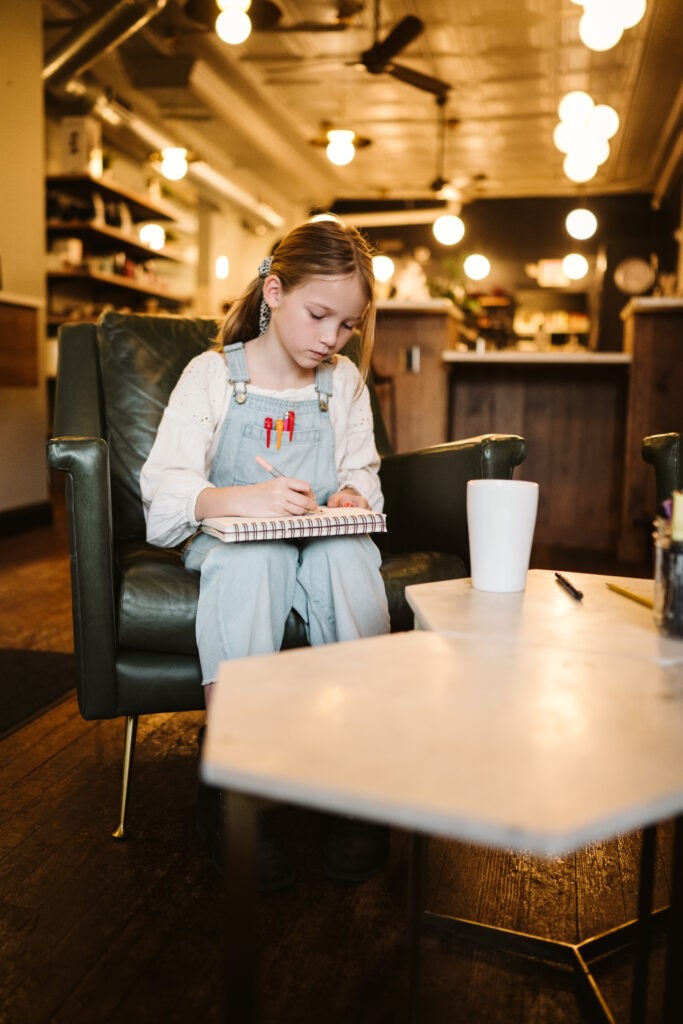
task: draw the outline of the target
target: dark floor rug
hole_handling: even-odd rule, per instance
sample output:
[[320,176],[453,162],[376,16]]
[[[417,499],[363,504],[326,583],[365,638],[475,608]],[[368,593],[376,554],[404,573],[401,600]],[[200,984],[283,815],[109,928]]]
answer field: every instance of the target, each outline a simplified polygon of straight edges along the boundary
[[0,736],[10,732],[48,708],[61,699],[75,687],[75,659],[73,654],[7,649],[0,649]]

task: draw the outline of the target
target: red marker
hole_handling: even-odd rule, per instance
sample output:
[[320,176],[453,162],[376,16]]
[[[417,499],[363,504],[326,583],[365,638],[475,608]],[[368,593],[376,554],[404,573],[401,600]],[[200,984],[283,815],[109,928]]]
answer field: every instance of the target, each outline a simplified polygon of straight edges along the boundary
[[266,445],[268,449],[270,445],[271,434],[273,426],[273,421],[271,417],[266,417],[264,421],[264,427],[266,431]]
[[289,435],[290,443],[293,439],[294,428],[295,418],[295,413],[293,410],[289,410],[287,416],[289,423]]

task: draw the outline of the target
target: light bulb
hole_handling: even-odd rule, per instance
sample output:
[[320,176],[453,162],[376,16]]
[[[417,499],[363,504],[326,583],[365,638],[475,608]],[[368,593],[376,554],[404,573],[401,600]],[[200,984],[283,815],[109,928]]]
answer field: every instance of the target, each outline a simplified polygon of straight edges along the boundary
[[182,179],[188,171],[187,150],[181,147],[166,147],[161,152],[162,159],[160,167],[162,175],[169,180],[176,181]]
[[597,219],[593,213],[589,210],[584,208],[576,208],[568,214],[565,222],[568,233],[575,239],[585,240],[593,236],[597,228]]
[[338,129],[336,130],[329,130],[327,133],[328,143],[326,149],[326,153],[329,161],[338,166],[344,166],[351,162],[355,155],[355,149],[353,142],[355,135],[355,131]]
[[465,227],[463,221],[458,216],[446,214],[437,218],[434,223],[432,229],[435,237],[442,245],[455,245],[462,239],[465,233]]
[[579,90],[575,90],[566,94],[560,102],[558,109],[558,113],[561,121],[574,125],[584,125],[588,120],[594,107],[594,102],[591,96],[585,92]]
[[215,277],[219,280],[225,280],[229,275],[229,259],[227,255],[220,255],[216,258],[215,265]]
[[484,279],[489,275],[491,267],[490,262],[486,257],[480,254],[471,254],[464,260],[464,270],[466,275],[472,280],[478,281]]
[[573,152],[566,156],[563,164],[564,172],[569,179],[575,182],[585,182],[593,178],[597,172],[598,166],[594,159],[588,154]]
[[647,0],[620,0],[619,7],[619,18],[624,29],[629,29],[637,25],[644,15],[647,7]]
[[553,133],[553,140],[556,147],[559,151],[566,154],[578,148],[583,138],[586,128],[578,124],[572,123],[565,121],[560,121],[556,126]]
[[216,0],[217,5],[220,10],[223,11],[237,10],[243,12],[247,12],[251,6],[251,0]]
[[589,116],[587,128],[591,134],[598,135],[606,139],[610,139],[615,135],[619,128],[619,118],[617,112],[610,106],[606,104],[597,104]]
[[563,258],[562,263],[562,269],[565,276],[571,280],[579,280],[587,275],[589,267],[587,259],[583,255],[576,253],[570,253]]
[[598,167],[604,164],[609,157],[610,153],[610,149],[609,144],[606,139],[599,137],[590,135],[586,133],[583,138],[575,148],[571,150],[568,156],[574,156],[579,160],[594,162]]
[[218,16],[215,23],[216,33],[223,42],[232,45],[238,45],[246,40],[251,33],[252,25],[251,20],[245,12],[236,8],[229,8],[221,12]]
[[383,283],[387,281],[393,276],[395,268],[394,262],[390,257],[383,255],[378,255],[373,257],[372,261],[374,277],[378,282]]
[[579,36],[582,42],[590,49],[597,52],[605,51],[614,47],[619,41],[623,33],[623,28],[621,22],[611,8],[601,6],[586,9],[579,22]]
[[155,223],[148,223],[141,226],[138,233],[141,242],[154,251],[159,251],[163,249],[166,241],[166,233],[162,225]]

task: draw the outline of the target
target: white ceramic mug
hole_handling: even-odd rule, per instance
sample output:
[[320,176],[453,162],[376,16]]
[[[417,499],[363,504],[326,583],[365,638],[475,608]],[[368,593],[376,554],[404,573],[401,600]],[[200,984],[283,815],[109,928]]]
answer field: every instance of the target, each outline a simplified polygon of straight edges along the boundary
[[539,489],[538,483],[526,481],[497,479],[478,479],[469,481],[467,487],[467,511],[472,585],[475,589],[496,592],[517,592],[525,589],[537,512]]

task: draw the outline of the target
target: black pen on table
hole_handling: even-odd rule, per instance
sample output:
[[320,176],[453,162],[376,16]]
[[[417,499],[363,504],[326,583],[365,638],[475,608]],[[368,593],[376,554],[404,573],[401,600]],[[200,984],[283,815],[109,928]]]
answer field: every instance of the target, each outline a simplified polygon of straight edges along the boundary
[[573,597],[579,601],[583,599],[583,592],[577,589],[571,582],[558,572],[555,572],[555,580]]

